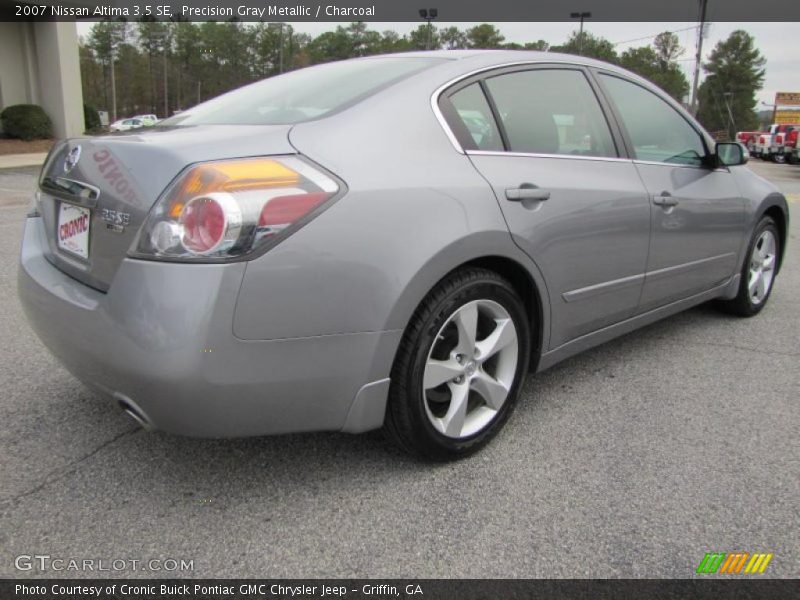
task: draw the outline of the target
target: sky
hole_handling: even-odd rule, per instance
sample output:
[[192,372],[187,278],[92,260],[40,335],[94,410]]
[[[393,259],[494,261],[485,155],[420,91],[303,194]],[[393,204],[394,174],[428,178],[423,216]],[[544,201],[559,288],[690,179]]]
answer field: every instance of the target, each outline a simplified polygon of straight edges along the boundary
[[[798,23],[707,23],[708,34],[703,46],[703,60],[707,59],[717,42],[726,38],[736,29],[744,29],[754,36],[757,46],[767,60],[764,87],[758,94],[759,109],[765,109],[761,102],[772,104],[777,91],[800,91],[800,38],[797,34]],[[647,45],[659,33],[665,31],[676,32],[685,51],[679,60],[691,85],[696,50],[697,22],[643,22],[620,23],[586,21],[585,30],[615,42],[618,54],[630,47]],[[573,22],[545,22],[531,23],[509,22],[494,22],[508,42],[521,43],[543,39],[553,45],[564,43],[577,25]],[[347,23],[311,22],[291,23],[295,31],[315,35]],[[382,22],[368,22],[369,28],[378,31],[393,30],[404,35],[417,27],[420,23]],[[438,28],[453,26],[466,29],[478,23],[450,22],[435,22]],[[78,23],[79,35],[87,35],[92,23]]]

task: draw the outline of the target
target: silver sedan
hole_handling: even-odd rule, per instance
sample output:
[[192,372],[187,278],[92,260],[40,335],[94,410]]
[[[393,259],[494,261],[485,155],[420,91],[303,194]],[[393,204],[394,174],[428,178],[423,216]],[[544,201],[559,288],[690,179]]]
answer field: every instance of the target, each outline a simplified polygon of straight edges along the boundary
[[307,68],[240,88],[141,131],[61,141],[49,155],[25,226],[18,289],[29,321],[44,343],[77,378],[116,401],[141,425],[193,436],[247,436],[321,430],[360,432],[381,428],[406,450],[435,460],[462,457],[482,447],[509,418],[524,378],[583,350],[697,304],[713,300],[730,313],[750,317],[765,308],[780,268],[789,217],[785,197],[745,167],[747,153],[738,143],[716,143],[682,107],[645,80],[609,64],[568,55],[528,52],[449,51],[372,57]]

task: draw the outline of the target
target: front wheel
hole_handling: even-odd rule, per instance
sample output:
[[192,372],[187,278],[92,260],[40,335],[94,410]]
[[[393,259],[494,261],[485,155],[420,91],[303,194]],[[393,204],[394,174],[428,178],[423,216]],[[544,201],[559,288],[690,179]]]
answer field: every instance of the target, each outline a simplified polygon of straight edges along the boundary
[[733,300],[721,302],[721,306],[726,311],[739,316],[749,317],[758,314],[764,307],[769,298],[773,286],[780,253],[780,237],[774,220],[766,215],[759,223],[754,232],[748,250],[748,254],[742,269],[738,294]]
[[529,364],[530,328],[525,308],[514,288],[496,273],[484,269],[470,268],[456,272],[438,284],[420,305],[404,334],[393,369],[385,427],[388,437],[411,453],[433,460],[448,460],[462,457],[477,451],[502,427],[512,411]]

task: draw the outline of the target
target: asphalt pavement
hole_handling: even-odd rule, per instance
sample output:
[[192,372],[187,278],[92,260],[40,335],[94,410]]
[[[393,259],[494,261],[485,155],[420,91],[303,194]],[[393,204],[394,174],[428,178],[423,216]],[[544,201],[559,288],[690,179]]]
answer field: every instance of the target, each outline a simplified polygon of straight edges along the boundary
[[[526,382],[518,409],[502,433],[481,454],[455,464],[432,465],[416,462],[388,446],[379,435],[313,434],[224,441],[195,440],[139,430],[124,418],[114,403],[93,395],[57,364],[28,328],[16,296],[16,265],[23,219],[37,169],[0,172],[0,382],[0,577],[581,577],[691,577],[706,551],[774,553],[764,577],[800,576],[800,418],[800,275],[799,218],[794,215],[786,260],[767,308],[758,317],[745,320],[723,315],[704,305],[582,354]],[[800,167],[752,162],[752,168],[773,180],[790,196],[794,213],[800,206]],[[76,571],[58,560],[94,560],[94,568],[126,565],[120,570]],[[192,562],[193,570],[173,571],[170,560]],[[41,561],[64,570],[40,570]]]

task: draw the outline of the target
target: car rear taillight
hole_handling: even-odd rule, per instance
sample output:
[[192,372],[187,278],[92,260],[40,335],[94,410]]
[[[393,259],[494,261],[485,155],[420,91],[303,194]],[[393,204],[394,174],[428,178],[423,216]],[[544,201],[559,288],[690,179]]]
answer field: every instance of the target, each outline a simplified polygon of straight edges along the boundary
[[215,261],[241,257],[275,243],[309,220],[339,192],[339,186],[334,179],[297,155],[217,161],[192,166],[179,176],[152,209],[131,251],[132,257],[174,260]]

